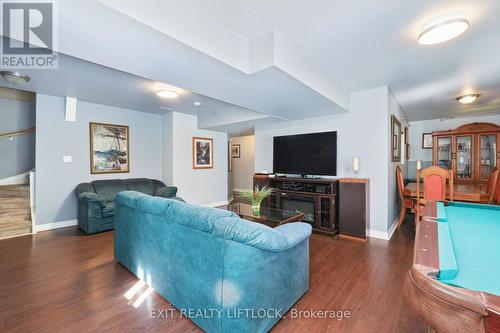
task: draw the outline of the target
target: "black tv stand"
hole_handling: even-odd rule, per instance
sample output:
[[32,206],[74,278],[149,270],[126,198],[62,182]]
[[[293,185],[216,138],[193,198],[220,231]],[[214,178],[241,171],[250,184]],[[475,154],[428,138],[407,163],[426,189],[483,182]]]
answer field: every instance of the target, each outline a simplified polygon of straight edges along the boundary
[[284,177],[280,176],[270,177],[268,175],[254,174],[254,185],[261,187],[265,185],[273,188],[273,193],[263,201],[262,205],[265,206],[283,209],[300,211],[304,213],[304,222],[311,224],[314,232],[333,236],[338,234],[338,195],[339,191],[338,180],[334,179],[291,177]]
[[309,179],[323,179],[320,177],[304,174],[300,174],[299,176],[288,176],[284,174],[282,175],[276,175],[275,178],[292,178]]

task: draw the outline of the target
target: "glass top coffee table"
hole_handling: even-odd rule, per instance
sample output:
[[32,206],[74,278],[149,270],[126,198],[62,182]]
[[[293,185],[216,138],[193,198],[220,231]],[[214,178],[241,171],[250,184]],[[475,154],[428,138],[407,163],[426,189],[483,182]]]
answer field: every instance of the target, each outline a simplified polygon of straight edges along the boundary
[[253,215],[252,208],[251,204],[239,203],[234,203],[236,204],[231,204],[221,207],[222,208],[233,212],[238,215],[242,218],[250,221],[257,222],[273,227],[286,223],[300,221],[304,218],[304,213],[297,211],[277,209],[278,208],[261,207],[259,216]]

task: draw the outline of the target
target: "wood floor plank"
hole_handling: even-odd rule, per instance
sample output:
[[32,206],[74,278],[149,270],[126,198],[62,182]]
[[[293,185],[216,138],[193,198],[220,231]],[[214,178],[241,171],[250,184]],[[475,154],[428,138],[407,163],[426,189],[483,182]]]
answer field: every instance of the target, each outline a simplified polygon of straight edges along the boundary
[[[174,312],[175,316],[164,318],[150,318],[149,309],[174,309],[164,298],[154,292],[150,295],[137,308],[133,306],[138,295],[129,300],[124,297],[126,292],[138,279],[113,259],[113,231],[87,236],[74,227],[10,239],[0,240],[0,332],[202,332],[191,321],[180,317],[179,311]],[[405,274],[410,266],[412,257],[414,230],[410,223],[405,223],[401,229],[396,231],[390,242],[372,239],[362,243],[313,234],[310,243],[310,291],[293,306],[294,311],[328,310],[349,311],[350,319],[336,319],[292,318],[291,311],[273,328],[273,332],[425,332],[425,325],[410,312],[402,297]]]

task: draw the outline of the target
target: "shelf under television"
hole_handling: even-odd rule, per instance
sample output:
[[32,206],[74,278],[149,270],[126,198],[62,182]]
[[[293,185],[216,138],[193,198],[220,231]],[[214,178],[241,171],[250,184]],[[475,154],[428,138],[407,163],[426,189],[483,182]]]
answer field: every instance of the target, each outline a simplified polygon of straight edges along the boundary
[[328,194],[312,192],[298,191],[289,190],[285,190],[277,188],[274,188],[273,191],[284,193],[294,194],[313,195],[324,197],[332,198],[336,195],[332,194]]

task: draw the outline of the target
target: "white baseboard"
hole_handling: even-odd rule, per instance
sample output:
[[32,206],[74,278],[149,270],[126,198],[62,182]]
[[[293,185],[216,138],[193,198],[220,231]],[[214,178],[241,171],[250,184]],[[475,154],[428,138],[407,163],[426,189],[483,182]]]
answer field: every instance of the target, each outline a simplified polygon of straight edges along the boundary
[[388,234],[389,241],[391,239],[394,233],[398,226],[399,217],[400,216],[396,217],[395,221],[393,221],[393,223],[389,229]]
[[28,172],[21,174],[13,176],[6,178],[0,179],[0,185],[17,185],[28,184],[28,177],[30,172],[28,170]]
[[388,232],[379,231],[377,230],[367,229],[366,233],[368,237],[373,238],[375,238],[385,240],[389,240]]
[[243,192],[249,190],[247,187],[247,189],[241,188],[233,188],[233,192]]
[[224,201],[208,203],[203,204],[199,204],[200,206],[209,207],[216,207],[220,206],[227,205],[229,204],[229,200],[224,200]]
[[78,219],[73,219],[75,220],[70,220],[57,222],[35,225],[35,228],[34,233],[50,230],[68,227],[70,226],[74,226],[78,224]]
[[385,232],[376,230],[369,229],[368,228],[366,232],[368,237],[373,238],[382,239],[387,241],[391,239],[397,227],[398,218],[396,218],[396,219],[391,226],[388,231]]

